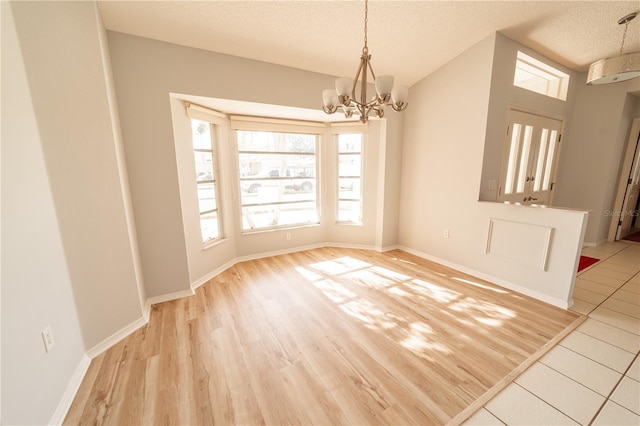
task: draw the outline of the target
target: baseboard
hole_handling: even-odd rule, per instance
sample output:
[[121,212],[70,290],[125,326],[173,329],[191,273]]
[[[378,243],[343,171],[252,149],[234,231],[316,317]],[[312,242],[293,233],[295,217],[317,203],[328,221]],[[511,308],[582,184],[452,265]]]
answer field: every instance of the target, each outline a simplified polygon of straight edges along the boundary
[[219,274],[223,272],[233,266],[237,263],[237,259],[232,259],[223,265],[219,267],[202,277],[192,283],[191,284],[191,289],[194,290],[198,288],[212,279]]
[[140,318],[136,320],[110,336],[88,350],[87,350],[86,354],[91,360],[104,352],[143,326],[147,324],[147,322],[144,318]]
[[445,266],[484,280],[514,291],[528,296],[563,309],[568,309],[570,304],[566,301],[550,297],[546,295],[521,286],[500,278],[467,267],[459,264],[406,247],[399,245],[397,248],[419,257]]
[[603,240],[601,240],[594,243],[595,242],[588,242],[584,241],[583,243],[583,247],[596,247],[600,245],[605,243],[607,240],[605,239]]
[[364,250],[380,251],[381,249],[380,247],[369,245],[352,244],[332,242],[327,242],[322,245],[322,247],[333,247],[349,249]]
[[394,245],[382,247],[380,251],[381,252],[386,252],[397,249],[400,249],[400,247],[398,244],[394,244]]
[[303,246],[299,246],[292,248],[260,253],[252,255],[242,256],[235,258],[235,263],[239,263],[241,262],[260,259],[270,257],[298,252],[308,250],[326,247],[332,245],[327,243],[321,243],[319,244],[314,244]]
[[91,360],[87,354],[83,354],[81,359],[73,374],[70,379],[68,384],[56,409],[48,425],[60,425],[63,423],[66,416],[77,393],[91,362]]

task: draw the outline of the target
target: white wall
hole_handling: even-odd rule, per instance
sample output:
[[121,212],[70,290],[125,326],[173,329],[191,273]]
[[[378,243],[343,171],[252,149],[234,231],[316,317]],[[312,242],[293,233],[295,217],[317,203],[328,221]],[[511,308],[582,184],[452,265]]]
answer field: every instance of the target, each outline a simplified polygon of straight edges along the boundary
[[[380,197],[379,187],[384,185],[393,193],[398,194],[399,176],[399,140],[400,128],[398,114],[389,109],[387,121],[391,133],[371,142],[367,148],[365,225],[361,227],[335,226],[331,221],[332,215],[323,214],[323,225],[268,232],[242,234],[235,182],[235,170],[229,170],[235,162],[232,138],[223,138],[221,151],[230,154],[222,165],[220,179],[223,186],[223,204],[232,208],[232,214],[223,211],[227,240],[214,248],[203,251],[196,235],[198,217],[188,205],[192,173],[184,159],[188,156],[184,147],[190,143],[190,134],[184,129],[184,114],[178,102],[170,106],[170,94],[175,94],[320,110],[322,90],[334,84],[334,77],[122,34],[109,32],[108,36],[137,226],[147,295],[152,298],[174,293],[188,292],[191,285],[232,260],[331,242],[374,247],[377,243],[393,239],[397,228],[397,217],[393,214],[398,196]],[[393,141],[391,161],[380,161],[381,144]],[[331,183],[325,181],[323,190],[327,202]],[[291,232],[292,239],[287,241],[284,234]],[[323,213],[332,207],[323,205]],[[372,127],[386,125],[372,122]],[[330,146],[322,146],[329,154]]]
[[[570,306],[572,289],[586,218],[583,212],[478,202],[478,184],[481,174],[486,132],[488,124],[492,70],[496,37],[489,36],[411,88],[411,108],[405,111],[399,237],[400,245],[410,251],[472,273],[562,307]],[[549,242],[530,248],[527,240],[499,240],[494,232],[494,243],[502,245],[501,250],[518,254],[545,255],[546,270],[521,264],[526,258],[517,259],[486,253],[491,219],[513,224],[516,231],[525,233],[530,229],[548,230],[551,235]],[[444,229],[449,230],[449,239],[442,238]]]
[[[45,424],[49,422],[70,380],[84,353],[84,345],[51,189],[42,148],[43,140],[39,132],[10,3],[1,2],[2,54],[1,84],[2,90],[2,163],[1,167],[2,219],[2,276],[2,333],[2,424]],[[51,328],[56,342],[51,352],[46,355],[40,333],[48,324]]]
[[554,205],[589,210],[589,220],[584,242],[598,244],[606,240],[611,219],[606,211],[612,211],[619,171],[633,116],[638,100],[627,93],[635,87],[636,81],[632,81],[598,86],[586,86],[586,74],[580,74],[575,78],[579,82],[575,98],[575,105],[564,143],[558,175],[560,184],[557,188],[554,200]]

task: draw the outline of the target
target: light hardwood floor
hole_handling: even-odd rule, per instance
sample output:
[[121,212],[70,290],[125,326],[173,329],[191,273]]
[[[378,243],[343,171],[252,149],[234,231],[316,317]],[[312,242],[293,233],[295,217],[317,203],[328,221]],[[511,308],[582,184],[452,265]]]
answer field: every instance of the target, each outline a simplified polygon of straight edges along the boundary
[[236,264],[197,290],[195,296],[152,306],[150,323],[93,360],[64,424],[408,424],[443,424],[452,419],[552,339],[576,321],[581,315],[554,307],[400,251],[383,253],[337,248],[322,248]]

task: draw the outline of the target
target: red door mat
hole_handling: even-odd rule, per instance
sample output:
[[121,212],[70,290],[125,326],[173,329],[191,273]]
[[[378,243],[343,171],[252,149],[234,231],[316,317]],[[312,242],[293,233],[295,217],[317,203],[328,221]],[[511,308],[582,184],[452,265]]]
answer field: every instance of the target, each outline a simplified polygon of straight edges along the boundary
[[623,240],[631,241],[636,242],[640,242],[640,232],[636,232],[623,238]]
[[588,267],[598,262],[600,260],[599,259],[581,255],[580,258],[577,272],[579,272]]

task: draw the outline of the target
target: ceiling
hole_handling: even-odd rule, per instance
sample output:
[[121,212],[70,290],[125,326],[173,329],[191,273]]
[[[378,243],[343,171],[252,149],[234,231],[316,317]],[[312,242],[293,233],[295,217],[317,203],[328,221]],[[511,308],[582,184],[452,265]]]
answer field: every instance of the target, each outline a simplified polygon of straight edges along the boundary
[[[376,75],[390,74],[395,76],[397,84],[412,85],[493,32],[497,31],[576,71],[586,71],[590,62],[618,54],[625,28],[616,22],[628,13],[640,10],[639,1],[409,1],[371,0],[369,4],[368,45]],[[256,0],[250,1],[98,1],[105,27],[109,30],[336,76],[354,77],[363,44],[364,1],[327,0],[285,1]],[[629,24],[624,52],[640,51],[640,17]]]

